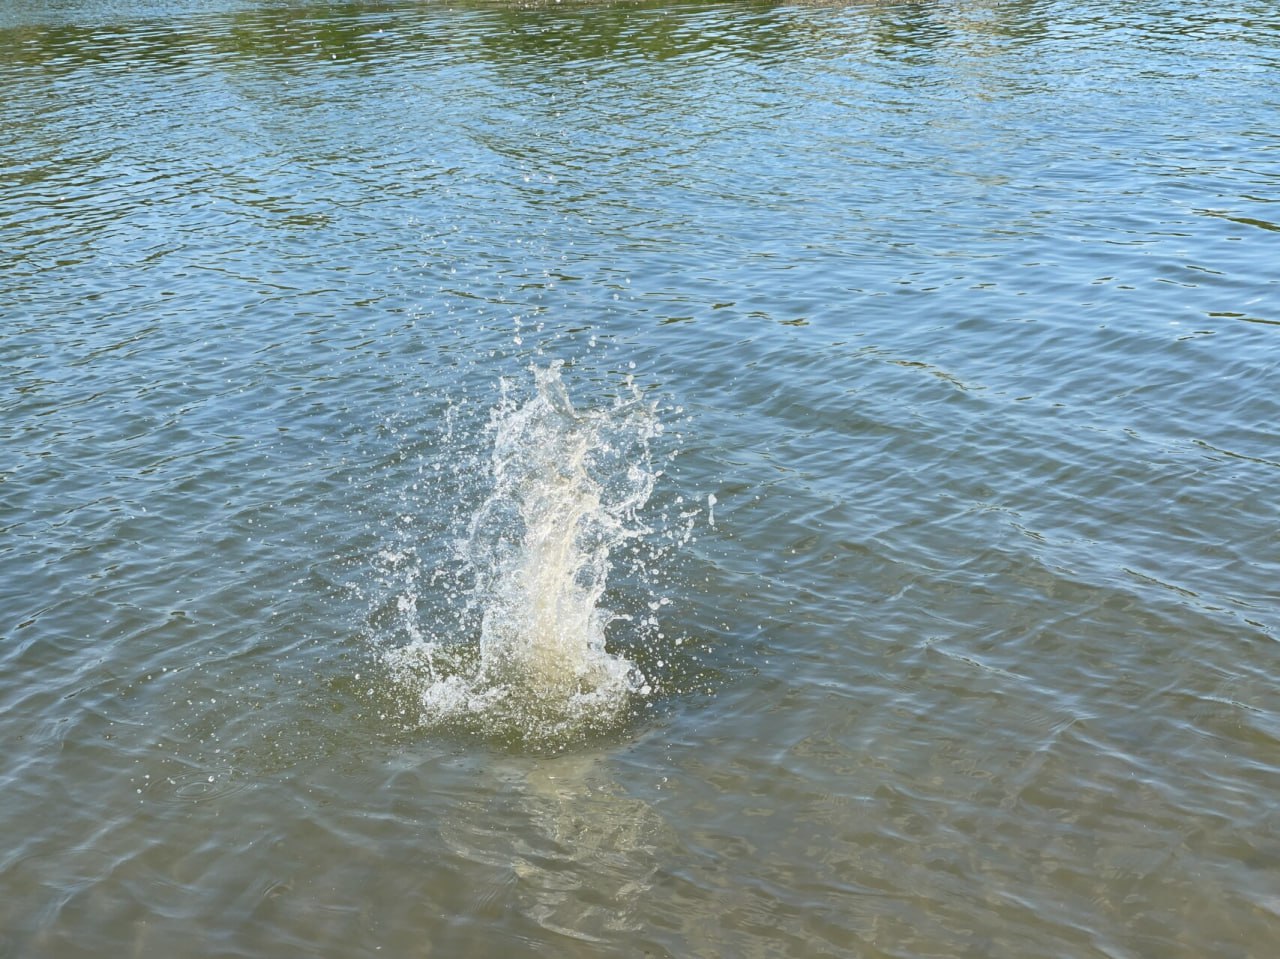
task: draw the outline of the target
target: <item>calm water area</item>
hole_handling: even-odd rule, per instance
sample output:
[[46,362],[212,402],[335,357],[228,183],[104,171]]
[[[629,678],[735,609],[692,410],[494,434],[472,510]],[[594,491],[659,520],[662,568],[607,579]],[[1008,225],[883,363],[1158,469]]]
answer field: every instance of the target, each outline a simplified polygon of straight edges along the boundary
[[956,0],[798,4],[0,0],[0,958],[467,957],[1266,959],[1280,950],[1280,21],[1273,0]]

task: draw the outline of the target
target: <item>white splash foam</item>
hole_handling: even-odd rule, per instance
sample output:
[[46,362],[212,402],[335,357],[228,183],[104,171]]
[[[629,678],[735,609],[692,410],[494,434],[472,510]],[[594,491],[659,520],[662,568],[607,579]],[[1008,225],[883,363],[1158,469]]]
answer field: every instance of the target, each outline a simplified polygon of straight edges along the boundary
[[[625,718],[635,698],[648,692],[647,680],[633,663],[606,648],[606,629],[616,617],[602,605],[613,554],[625,541],[649,532],[638,515],[651,495],[658,474],[651,465],[650,444],[662,429],[655,409],[628,379],[621,394],[599,409],[576,410],[569,399],[558,364],[533,369],[534,390],[523,403],[512,400],[509,383],[490,423],[494,446],[487,466],[492,490],[472,516],[459,556],[473,580],[470,594],[479,614],[479,637],[438,637],[412,623],[404,630],[410,642],[385,652],[383,658],[397,686],[410,692],[422,723],[460,726],[523,742],[557,743],[589,731],[613,727]],[[416,598],[401,597],[402,614],[416,607]]]

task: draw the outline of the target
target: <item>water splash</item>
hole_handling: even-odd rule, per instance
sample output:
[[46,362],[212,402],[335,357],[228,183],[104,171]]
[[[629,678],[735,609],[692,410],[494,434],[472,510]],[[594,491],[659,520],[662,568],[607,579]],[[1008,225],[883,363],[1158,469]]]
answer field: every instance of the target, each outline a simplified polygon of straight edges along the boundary
[[[652,462],[651,446],[663,430],[655,407],[629,379],[612,401],[597,409],[575,410],[557,364],[533,369],[534,390],[521,402],[508,382],[491,418],[492,452],[485,467],[490,490],[471,517],[457,550],[458,578],[467,580],[465,607],[454,622],[421,629],[411,621],[404,630],[409,641],[382,654],[396,687],[409,694],[414,719],[428,725],[460,727],[522,744],[554,746],[621,725],[651,689],[639,666],[606,647],[606,630],[623,617],[602,605],[614,558],[622,545],[651,532],[640,517],[659,475]],[[399,612],[412,619],[418,607],[417,597],[406,592],[399,597]]]

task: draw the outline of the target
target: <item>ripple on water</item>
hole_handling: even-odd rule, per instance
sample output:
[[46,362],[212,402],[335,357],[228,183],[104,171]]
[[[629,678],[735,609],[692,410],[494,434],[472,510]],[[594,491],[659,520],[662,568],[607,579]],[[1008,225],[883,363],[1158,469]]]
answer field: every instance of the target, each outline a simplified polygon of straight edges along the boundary
[[[1274,35],[1256,3],[864,4],[247,5],[90,1],[0,8],[0,249],[0,793],[0,949],[16,956],[375,953],[452,955],[755,954],[1256,956],[1273,949],[1277,714],[1276,352]],[[520,536],[492,536],[479,590],[456,549],[520,513],[489,509],[495,438],[554,356],[573,402],[555,406],[563,439],[638,387],[668,432],[652,444],[654,484],[598,595],[594,578],[570,579],[605,614],[575,632],[622,665],[599,726],[532,743],[526,711],[507,727],[423,725],[422,690],[455,691],[486,718],[518,682],[480,671],[485,608],[520,556]],[[368,640],[421,654],[397,688]],[[565,444],[547,441],[533,471],[561,478]],[[529,387],[503,407],[501,377]]]

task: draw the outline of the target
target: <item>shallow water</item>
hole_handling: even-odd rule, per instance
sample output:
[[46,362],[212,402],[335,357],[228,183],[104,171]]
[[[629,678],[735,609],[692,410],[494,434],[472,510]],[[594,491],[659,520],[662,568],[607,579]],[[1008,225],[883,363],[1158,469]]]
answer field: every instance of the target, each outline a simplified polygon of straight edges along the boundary
[[[1280,925],[1280,646],[1280,399],[1280,26],[1270,3],[1092,2],[617,5],[0,2],[0,868],[0,956],[964,956],[1269,957]],[[611,656],[640,670],[609,719],[544,738],[482,721],[439,722],[388,661],[423,638],[447,642],[467,673],[499,584],[476,519],[496,500],[495,438],[556,362],[574,416],[603,417],[637,389],[661,429],[590,454],[605,502],[629,463],[654,477],[610,552],[594,619]]]

